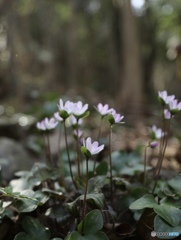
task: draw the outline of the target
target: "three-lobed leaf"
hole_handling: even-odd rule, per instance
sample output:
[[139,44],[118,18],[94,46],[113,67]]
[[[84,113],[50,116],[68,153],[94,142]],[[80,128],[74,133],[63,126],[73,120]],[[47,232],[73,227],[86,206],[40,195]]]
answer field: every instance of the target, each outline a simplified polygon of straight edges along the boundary
[[78,231],[83,234],[86,235],[86,234],[90,234],[95,233],[102,229],[103,225],[103,218],[101,212],[97,209],[90,211],[83,220],[79,223],[78,227]]
[[162,205],[158,205],[154,207],[154,211],[167,222],[172,226],[175,227],[179,225],[181,225],[181,209],[175,207],[167,204],[160,204]]
[[132,203],[129,207],[131,210],[140,210],[146,208],[153,208],[158,205],[153,196],[154,195],[149,194],[145,194],[144,196],[138,199]]
[[14,240],[48,240],[50,239],[50,234],[49,230],[44,227],[38,220],[28,216],[26,216],[23,221],[22,223],[23,229],[24,227],[25,232],[21,232],[17,234]]
[[[178,236],[179,235],[181,234],[181,226],[173,227],[171,226],[166,222],[159,216],[157,215],[154,219],[154,230],[155,232],[166,233],[174,233]],[[166,239],[172,239],[176,237],[176,236],[166,236]],[[162,235],[158,236],[158,238],[163,239],[165,239],[165,236],[160,236]]]

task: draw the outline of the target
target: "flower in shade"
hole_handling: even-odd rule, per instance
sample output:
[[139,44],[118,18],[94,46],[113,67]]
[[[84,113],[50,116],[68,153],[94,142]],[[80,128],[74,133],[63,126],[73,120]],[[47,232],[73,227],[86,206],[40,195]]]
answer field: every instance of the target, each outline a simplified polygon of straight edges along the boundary
[[74,108],[74,103],[70,101],[66,101],[64,105],[62,98],[61,100],[60,98],[59,103],[58,105],[57,105],[60,112],[60,114],[59,112],[61,118],[65,119],[69,117],[72,113]]
[[36,125],[39,130],[43,130],[44,131],[54,129],[57,125],[58,123],[56,119],[54,118],[49,118],[51,119],[46,118],[40,122],[37,122],[37,125]]
[[[108,116],[108,119],[111,125],[115,124],[116,123],[121,123],[121,122],[124,117],[125,116],[123,116],[115,111],[116,110],[112,109],[111,110]],[[123,121],[122,123],[124,123]]]
[[78,119],[73,115],[72,114],[69,118],[71,126],[74,128],[76,128],[76,127],[81,125],[83,121],[80,117],[80,119]]
[[156,139],[160,139],[164,134],[160,128],[157,128],[154,124],[153,126],[149,128],[150,137],[152,140]]
[[78,131],[76,130],[73,131],[73,136],[76,138],[81,138],[83,134],[83,131],[82,131],[78,129]]
[[54,117],[57,121],[62,122],[64,120],[62,119],[64,118],[60,117],[60,113],[59,112],[55,112],[54,115]]
[[105,116],[110,113],[113,109],[109,109],[109,105],[107,104],[103,105],[102,103],[99,103],[96,108],[97,111],[103,116]]
[[156,148],[158,146],[158,142],[157,141],[153,141],[149,143],[149,147],[152,148]]
[[97,154],[103,150],[104,148],[104,144],[103,144],[99,146],[99,143],[97,141],[93,142],[92,143],[92,139],[89,137],[85,140],[84,138],[83,141],[83,146],[81,148],[82,153],[87,157],[85,158],[89,158],[93,155]]
[[174,99],[176,100],[171,100],[169,103],[169,109],[171,114],[174,115],[177,113],[181,110],[181,102],[178,103],[178,100]]
[[78,101],[77,103],[74,103],[72,111],[72,114],[77,118],[85,117],[84,116],[88,108],[88,104],[83,105],[82,101]]
[[175,96],[174,95],[170,95],[170,97],[167,92],[168,91],[160,91],[158,92],[159,100],[162,105],[169,104],[170,101],[174,100]]
[[167,119],[171,119],[173,116],[168,109],[164,109],[164,118]]

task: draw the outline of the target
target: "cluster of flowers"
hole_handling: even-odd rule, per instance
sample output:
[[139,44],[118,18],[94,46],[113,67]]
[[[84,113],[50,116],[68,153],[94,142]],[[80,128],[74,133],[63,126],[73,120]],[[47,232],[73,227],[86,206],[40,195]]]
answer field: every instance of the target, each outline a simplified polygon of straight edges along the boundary
[[[88,108],[88,104],[82,105],[84,104],[80,101],[76,102],[66,101],[64,104],[62,99],[59,100],[58,109],[59,111],[56,112],[53,117],[49,119],[47,118],[37,123],[37,128],[40,130],[44,131],[48,131],[55,128],[58,124],[58,123],[64,121],[64,123],[66,119],[69,119],[69,121],[74,129],[78,126],[82,124],[82,118],[83,118],[89,115]],[[115,109],[111,108],[110,109],[108,104],[102,105],[104,104],[99,103],[96,108],[97,111],[101,114],[102,118],[106,116],[108,116],[108,120],[110,123],[112,125],[116,123],[120,123],[124,117],[121,114],[117,113]],[[89,151],[91,155],[97,154],[99,152],[103,150],[104,146],[104,145],[99,146],[98,141],[92,142],[92,138],[88,137],[87,140],[83,139],[83,146]],[[82,131],[78,130],[74,130],[74,134],[78,137],[82,137]]]
[[163,133],[162,129],[156,127],[156,125],[153,125],[153,126],[149,128],[149,133],[151,141],[150,140],[149,147],[154,148],[156,148],[158,145],[157,139],[158,140],[162,137],[164,136],[164,131]]
[[160,103],[161,103],[164,108],[164,118],[166,119],[170,119],[174,117],[181,109],[181,102],[178,102],[178,100],[174,98],[176,97],[173,95],[168,95],[167,91],[159,91],[158,93],[159,97],[158,98]]
[[[181,102],[178,102],[174,95],[168,95],[167,91],[159,91],[158,94],[158,99],[164,110],[163,113],[163,117],[168,120],[174,117],[181,109]],[[162,129],[158,128],[154,125],[153,126],[149,128],[149,132],[151,140],[150,144],[148,145],[152,148],[154,148],[158,146],[157,140],[161,138],[168,133],[162,131]]]

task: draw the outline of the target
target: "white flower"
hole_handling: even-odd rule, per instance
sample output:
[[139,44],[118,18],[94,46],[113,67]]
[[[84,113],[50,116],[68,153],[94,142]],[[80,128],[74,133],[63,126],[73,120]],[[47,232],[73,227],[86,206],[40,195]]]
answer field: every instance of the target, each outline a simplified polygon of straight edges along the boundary
[[108,120],[109,120],[109,121],[111,125],[116,123],[120,123],[124,117],[125,116],[120,115],[122,114],[116,113],[117,112],[113,109],[111,109]]
[[157,128],[154,124],[153,126],[149,128],[150,135],[151,139],[160,139],[164,134],[160,128]]
[[63,120],[63,118],[61,118],[59,112],[55,112],[54,115],[54,117],[57,121],[62,122]]
[[178,100],[175,99],[175,100],[170,101],[169,103],[169,107],[171,114],[175,114],[179,112],[181,109],[181,102],[179,103],[178,104]]
[[82,105],[84,104],[80,101],[79,100],[76,104],[75,102],[72,110],[72,114],[76,117],[79,117],[83,115],[85,115],[83,114],[87,111],[88,107],[88,104]]
[[93,142],[92,141],[90,137],[89,137],[85,140],[84,138],[83,141],[83,146],[89,151],[91,155],[93,155],[97,154],[104,149],[104,144],[103,144],[99,146],[99,143],[97,141]]
[[103,116],[104,116],[110,113],[113,109],[109,109],[109,105],[107,104],[103,105],[102,103],[99,103],[96,108],[99,113]]
[[164,118],[167,119],[171,119],[173,117],[169,110],[168,109],[164,109]]
[[69,114],[71,114],[73,110],[74,106],[74,103],[70,101],[69,100],[64,103],[66,104],[63,104],[63,100],[61,98],[59,101],[58,107],[60,111],[64,111],[63,110],[67,112]]
[[44,131],[54,129],[57,125],[58,123],[55,118],[49,118],[51,119],[46,118],[40,122],[37,123],[37,128]]
[[76,127],[78,124],[80,126],[82,123],[84,121],[80,118],[81,119],[75,119],[77,118],[73,115],[72,115],[69,117],[70,123],[73,127]]
[[73,131],[73,135],[76,137],[81,138],[83,134],[83,131],[82,131],[78,129],[78,131],[76,130]]
[[174,100],[175,96],[174,95],[170,95],[170,97],[167,92],[168,91],[159,91],[158,93],[159,97],[162,101],[162,103],[167,104],[169,104],[170,101]]

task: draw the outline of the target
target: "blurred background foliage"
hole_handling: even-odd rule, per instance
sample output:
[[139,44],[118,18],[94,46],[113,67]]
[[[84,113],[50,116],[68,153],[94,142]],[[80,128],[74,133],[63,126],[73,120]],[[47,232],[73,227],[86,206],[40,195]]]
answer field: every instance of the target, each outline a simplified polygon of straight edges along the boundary
[[0,0],[0,96],[1,104],[10,105],[18,111],[26,111],[31,106],[41,105],[45,99],[52,100],[64,96],[74,98],[81,95],[89,102],[96,104],[100,101],[114,105],[117,109],[125,112],[133,110],[142,112],[148,104],[153,104],[158,90],[167,90],[171,93],[181,96],[181,10],[180,0],[169,1],[164,0],[111,0],[37,0]]

